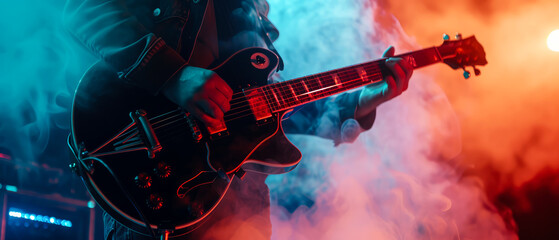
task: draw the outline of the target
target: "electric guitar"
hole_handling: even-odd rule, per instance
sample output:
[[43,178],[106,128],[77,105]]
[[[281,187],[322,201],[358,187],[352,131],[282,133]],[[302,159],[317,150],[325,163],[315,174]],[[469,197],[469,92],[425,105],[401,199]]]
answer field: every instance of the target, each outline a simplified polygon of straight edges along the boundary
[[[101,62],[91,67],[82,78],[77,88],[73,104],[72,119],[72,133],[68,141],[76,160],[70,165],[81,177],[92,196],[101,207],[119,222],[138,232],[154,235],[154,231],[164,231],[168,234],[179,235],[190,231],[200,224],[217,206],[228,189],[234,176],[241,178],[247,170],[271,174],[285,173],[294,168],[301,160],[301,153],[284,135],[281,125],[282,117],[294,107],[363,86],[381,81],[387,73],[382,59],[278,83],[267,84],[268,79],[278,66],[279,57],[271,51],[260,48],[247,48],[236,53],[213,71],[226,81],[235,92],[230,103],[232,109],[225,114],[223,126],[210,129],[164,97],[151,95],[118,79],[117,74]],[[416,68],[442,62],[454,69],[462,68],[469,77],[465,67],[473,65],[476,76],[480,74],[476,66],[487,64],[483,48],[473,36],[465,39],[445,40],[443,45],[398,55]]]

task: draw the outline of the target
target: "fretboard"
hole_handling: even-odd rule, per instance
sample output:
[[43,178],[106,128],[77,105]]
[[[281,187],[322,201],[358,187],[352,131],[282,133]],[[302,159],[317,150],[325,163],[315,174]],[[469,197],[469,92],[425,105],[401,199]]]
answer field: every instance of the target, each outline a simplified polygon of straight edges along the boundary
[[[263,92],[270,107],[273,112],[277,112],[289,109],[311,102],[370,84],[382,81],[384,76],[387,72],[384,70],[384,59],[373,61],[342,68],[304,77],[272,84],[261,87]],[[420,50],[395,56],[403,58],[411,64],[415,69],[436,63],[441,62],[441,57],[436,47]]]

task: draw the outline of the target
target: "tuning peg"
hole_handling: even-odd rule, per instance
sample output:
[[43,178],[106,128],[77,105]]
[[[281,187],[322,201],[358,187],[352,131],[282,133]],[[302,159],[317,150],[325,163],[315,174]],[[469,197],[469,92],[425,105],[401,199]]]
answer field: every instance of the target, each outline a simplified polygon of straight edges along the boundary
[[457,40],[461,40],[462,38],[462,34],[458,33],[455,35],[455,39]]
[[450,40],[450,36],[448,34],[444,33],[443,36],[443,40],[446,41]]
[[465,70],[465,68],[463,68],[464,72],[463,71],[463,76],[465,79],[469,79],[471,75],[469,71]]
[[479,76],[481,73],[481,71],[474,66],[473,67],[475,75],[475,76]]

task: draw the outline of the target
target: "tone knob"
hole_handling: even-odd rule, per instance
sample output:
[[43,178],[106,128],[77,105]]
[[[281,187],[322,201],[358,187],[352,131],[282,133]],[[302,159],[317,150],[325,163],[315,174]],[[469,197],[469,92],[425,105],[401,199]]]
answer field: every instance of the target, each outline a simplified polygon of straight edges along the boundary
[[191,202],[191,203],[188,207],[188,212],[189,212],[191,216],[198,218],[202,216],[204,213],[204,209],[202,204],[198,202],[194,201],[195,202]]
[[147,200],[146,199],[147,206],[153,210],[158,210],[162,208],[164,204],[163,198],[159,195],[157,194],[150,194]]
[[171,166],[170,166],[163,162],[159,162],[154,170],[154,173],[159,177],[163,179],[168,178],[171,174],[172,171]]
[[135,178],[135,182],[138,187],[141,188],[145,189],[151,187],[152,181],[152,177],[146,173],[139,173]]

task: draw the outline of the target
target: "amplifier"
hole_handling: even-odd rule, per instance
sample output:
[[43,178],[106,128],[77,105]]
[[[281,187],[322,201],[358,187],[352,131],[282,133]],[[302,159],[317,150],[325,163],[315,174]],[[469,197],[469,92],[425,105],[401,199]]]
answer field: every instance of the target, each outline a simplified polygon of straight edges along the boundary
[[34,240],[49,239],[94,240],[95,225],[95,205],[93,201],[86,201],[64,197],[59,194],[42,194],[31,191],[19,190],[13,186],[9,186],[3,185],[0,190],[0,198],[2,209],[0,240],[32,239]]

